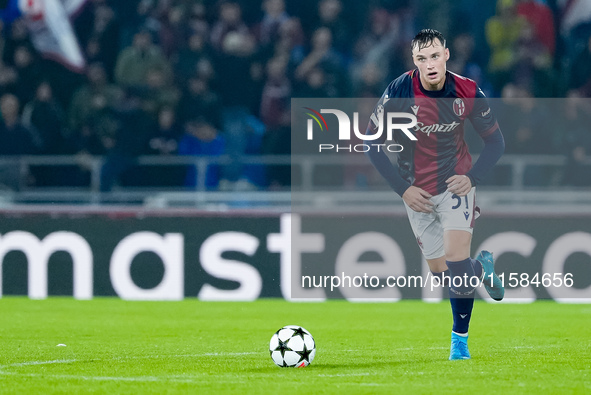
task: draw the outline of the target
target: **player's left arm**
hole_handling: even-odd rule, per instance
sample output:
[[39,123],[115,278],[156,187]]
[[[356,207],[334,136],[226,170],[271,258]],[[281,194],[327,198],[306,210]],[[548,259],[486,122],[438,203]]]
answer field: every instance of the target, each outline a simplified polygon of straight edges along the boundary
[[486,98],[480,89],[478,88],[473,108],[469,118],[476,131],[484,142],[484,147],[478,159],[467,175],[471,182],[471,186],[475,186],[481,183],[485,176],[494,166],[503,154],[505,149],[505,142],[496,118]]

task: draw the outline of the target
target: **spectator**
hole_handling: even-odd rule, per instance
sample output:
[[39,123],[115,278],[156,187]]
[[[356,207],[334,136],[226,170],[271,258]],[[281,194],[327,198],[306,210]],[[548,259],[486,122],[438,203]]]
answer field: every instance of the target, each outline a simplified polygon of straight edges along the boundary
[[328,85],[326,81],[326,75],[323,69],[319,68],[314,68],[308,72],[304,81],[298,85],[297,89],[295,92],[295,97],[312,98],[333,97],[337,97],[337,93],[334,87]]
[[[196,73],[197,77],[201,78],[208,81],[212,86],[217,82],[217,77],[218,73],[214,67],[214,62],[208,58],[204,58],[199,60],[196,66]],[[217,58],[216,63],[217,65]]]
[[578,91],[578,95],[584,97],[591,97],[591,34],[588,39],[587,44],[582,51],[577,54],[570,70],[570,80],[568,84],[569,90],[573,90]]
[[238,159],[246,154],[252,136],[250,134],[253,129],[250,126],[253,112],[259,109],[261,87],[259,87],[259,64],[254,62],[255,44],[254,38],[250,35],[236,32],[226,34],[222,48],[222,52],[217,59],[216,71],[220,76],[218,87],[223,108],[223,132],[227,143],[226,151],[229,156],[238,160],[225,168],[223,177],[230,183],[235,183],[243,177],[243,168]]
[[[0,112],[2,116],[0,123],[0,155],[4,156],[25,155],[35,154],[41,151],[42,147],[42,142],[38,135],[32,130],[22,124],[19,117],[19,109],[20,105],[17,97],[11,94],[5,94],[0,99]],[[0,187],[15,190],[19,189],[23,181],[26,182],[27,178],[22,178],[19,163],[0,165]]]
[[40,64],[36,61],[33,51],[27,46],[22,46],[16,47],[14,55],[14,65],[18,80],[15,91],[15,94],[18,98],[20,102],[26,102],[32,99],[35,95],[36,89],[41,79],[41,73]]
[[25,21],[22,19],[17,19],[8,26],[7,27],[9,39],[5,43],[2,55],[2,59],[4,63],[11,66],[14,65],[14,60],[16,49],[23,46],[31,49],[32,45],[30,41],[28,32]]
[[184,14],[184,9],[180,6],[173,6],[166,1],[161,1],[158,14],[158,40],[164,53],[167,58],[171,58],[178,50],[181,42],[186,33],[183,14]]
[[200,35],[204,37],[209,37],[209,32],[210,28],[207,19],[207,11],[205,5],[202,3],[193,3],[190,8],[189,20],[187,24],[188,29],[195,34]]
[[69,114],[69,125],[71,129],[75,131],[82,127],[86,122],[98,112],[108,106],[113,106],[117,105],[121,98],[123,93],[119,87],[113,84],[109,84],[107,80],[107,76],[103,65],[99,63],[93,63],[88,67],[86,75],[87,79],[87,83],[80,87],[74,94],[70,105]]
[[77,24],[77,35],[85,52],[86,60],[90,63],[99,62],[104,65],[107,75],[111,81],[114,76],[114,69],[120,49],[119,43],[120,29],[119,22],[115,15],[114,10],[104,1],[93,1],[90,6]]
[[[65,137],[66,133],[65,124],[66,120],[63,108],[54,96],[51,85],[46,81],[40,83],[37,89],[35,98],[25,105],[23,110],[22,119],[23,125],[38,132],[40,138],[43,144],[42,154],[48,155],[71,154],[72,149]],[[43,165],[32,166],[30,170],[31,174],[30,178],[34,179],[36,186],[53,186],[78,185],[74,180],[79,175],[76,167]]]
[[169,84],[166,78],[165,73],[162,69],[157,68],[148,70],[146,80],[146,88],[143,92],[142,99],[142,108],[155,119],[161,108],[166,107],[176,107],[180,96],[178,89],[173,85]]
[[150,139],[149,144],[150,149],[149,154],[162,155],[170,155],[176,153],[178,149],[178,143],[182,135],[182,131],[179,126],[176,117],[176,113],[172,107],[164,107],[159,111],[158,118],[158,126],[155,136]]
[[[502,107],[497,111],[499,119],[503,121],[507,154],[523,155],[550,154],[555,152],[555,145],[553,139],[553,119],[548,117],[552,112],[545,108],[547,102],[537,101],[532,97],[532,92],[523,87],[508,83],[503,90]],[[523,178],[523,186],[548,186],[552,181],[543,166],[527,166],[524,171]]]
[[19,114],[20,108],[20,104],[16,96],[10,94],[6,94],[0,98],[0,111],[2,118],[0,125],[0,141],[3,141],[0,145],[0,155],[20,155],[35,154],[40,152],[42,148],[42,141],[37,133],[24,125],[21,121]]
[[225,1],[220,4],[218,19],[212,27],[211,36],[211,44],[216,51],[224,51],[223,48],[226,42],[226,36],[230,33],[235,33],[240,36],[245,37],[250,35],[249,29],[242,19],[242,10],[238,2],[232,1]]
[[541,105],[534,100],[532,93],[523,87],[512,84],[507,84],[503,89],[502,93],[503,101],[506,105],[499,112],[505,126],[506,153],[523,154],[550,153],[551,142],[550,131],[547,125],[550,124]]
[[448,69],[459,74],[474,80],[487,96],[493,96],[492,86],[486,78],[486,74],[474,59],[474,48],[475,44],[474,39],[469,33],[462,33],[454,38],[451,47],[452,47],[450,60],[448,62]]
[[527,20],[518,14],[513,0],[498,0],[497,5],[497,14],[489,19],[486,24],[486,32],[487,42],[491,49],[491,54],[488,68],[495,91],[500,92],[504,84],[511,79],[513,68],[518,60],[518,56],[517,51],[518,43],[523,31],[527,25]]
[[332,45],[332,32],[327,28],[320,28],[314,32],[312,39],[312,47],[309,53],[295,70],[295,77],[297,82],[306,80],[309,84],[308,75],[313,69],[321,69],[324,77],[323,85],[325,84],[328,91],[332,92],[331,95],[338,96],[345,91],[343,84],[344,71],[342,58],[339,53],[335,51]]
[[[350,76],[355,94],[358,97],[368,91],[368,83],[371,85],[376,84],[383,88],[386,78],[389,74],[385,71],[390,67],[390,62],[393,54],[399,46],[401,41],[401,23],[400,19],[390,14],[384,9],[373,9],[370,15],[371,17],[369,25],[356,41],[353,48],[353,60],[350,70]],[[377,79],[377,81],[367,81],[373,79]],[[373,89],[369,87],[370,92]],[[380,96],[381,92],[376,94]],[[405,44],[409,41],[405,40]],[[400,57],[393,57],[397,59]]]
[[206,37],[200,33],[192,33],[187,40],[187,45],[179,50],[178,54],[176,54],[174,63],[175,67],[175,76],[178,83],[182,86],[187,83],[190,77],[196,73],[199,62],[203,59],[211,59],[211,52]]
[[13,93],[17,88],[18,79],[18,75],[14,67],[7,65],[0,61],[0,96],[9,93]]
[[23,110],[22,119],[23,125],[31,129],[38,131],[43,144],[43,149],[42,153],[52,155],[65,153],[65,140],[63,135],[65,119],[64,112],[60,104],[55,100],[51,86],[47,81],[43,81],[38,87],[36,93],[35,98],[25,105]]
[[553,55],[555,51],[555,37],[556,33],[555,29],[554,18],[551,10],[547,5],[542,2],[534,0],[517,0],[517,14],[523,16],[533,28],[533,31],[536,41],[541,43],[549,54]]
[[263,91],[260,110],[261,120],[269,130],[273,130],[290,124],[290,110],[291,84],[286,74],[286,62],[281,58],[273,58],[267,64],[267,79]]
[[[262,10],[243,0],[91,0],[76,21],[76,31],[89,65],[83,82],[57,64],[43,59],[31,43],[25,18],[12,18],[1,25],[0,97],[14,96],[23,105],[24,136],[33,136],[33,144],[23,144],[23,151],[31,153],[75,153],[108,156],[103,186],[106,191],[115,183],[129,184],[126,174],[138,177],[133,167],[135,156],[145,153],[174,155],[174,138],[162,137],[177,133],[198,116],[201,122],[212,126],[225,141],[224,152],[234,159],[251,154],[288,154],[290,133],[290,97],[379,96],[385,80],[413,67],[406,42],[413,36],[416,25],[428,20],[451,32],[449,69],[476,80],[488,96],[502,94],[511,104],[504,110],[508,115],[508,150],[516,154],[554,153],[548,149],[564,136],[533,118],[547,119],[531,98],[563,94],[591,97],[591,2],[586,0],[498,0],[494,2],[410,0],[359,2],[339,0],[259,0]],[[238,182],[261,185],[261,172],[238,162],[218,169],[223,189],[239,189]],[[274,189],[289,185],[291,175],[268,166],[268,182]],[[570,145],[566,151],[573,164],[588,156],[587,148]],[[119,107],[124,91],[129,92],[124,111]],[[13,140],[1,149],[18,150]],[[356,187],[362,184],[355,178],[348,183]],[[60,113],[60,106],[68,114],[66,121]],[[568,141],[585,140],[580,134]],[[558,42],[554,37],[555,30],[561,30]],[[539,182],[528,175],[528,182]],[[451,26],[448,21],[460,21]]]
[[372,63],[367,63],[360,72],[358,84],[355,88],[354,93],[354,97],[370,97],[375,98],[380,96],[383,90],[385,73],[383,69]]
[[277,41],[282,25],[291,19],[285,10],[285,0],[263,0],[263,6],[264,14],[261,22],[257,28],[257,36],[259,43],[264,46],[271,44]]
[[[285,144],[291,140],[291,131],[290,127],[291,115],[290,110],[291,84],[286,74],[286,60],[280,57],[270,60],[267,64],[267,78],[262,96],[260,114],[261,119],[266,126],[266,130],[262,144],[262,153],[269,155],[278,155],[276,154],[288,155],[291,153],[290,144]],[[273,188],[278,188],[290,185],[290,170],[289,166],[278,166],[267,166],[267,183]]]
[[186,122],[195,117],[195,115],[199,116],[219,130],[222,125],[222,111],[219,97],[215,92],[211,90],[207,79],[201,78],[195,76],[189,80],[185,91],[180,102],[179,109],[179,115],[182,123]]
[[148,71],[156,69],[161,70],[167,83],[171,80],[171,67],[159,47],[153,44],[151,35],[149,31],[143,29],[134,35],[133,45],[125,49],[119,54],[116,65],[115,74],[116,82],[125,88],[130,87],[145,87],[148,82]]
[[295,69],[295,67],[301,63],[305,56],[304,37],[301,25],[299,19],[295,18],[291,18],[280,26],[278,34],[279,34],[278,38],[268,58],[277,57],[283,58],[289,62],[289,69]]
[[535,97],[549,97],[553,92],[553,76],[551,70],[552,63],[550,52],[535,36],[533,27],[528,24],[524,28],[518,41],[517,54],[517,62],[512,71],[511,81],[523,87],[532,92]]
[[115,184],[122,181],[123,177],[129,174],[135,163],[136,157],[147,152],[149,139],[155,134],[155,126],[148,114],[141,107],[141,98],[137,91],[132,88],[128,88],[126,95],[113,119],[112,137],[110,136],[104,139],[107,150],[106,159],[101,172],[101,191],[105,192],[111,190]]
[[334,47],[340,54],[346,55],[350,53],[350,44],[352,40],[352,33],[349,27],[351,22],[346,21],[343,15],[343,5],[341,0],[321,0],[318,4],[318,9],[319,23],[316,28],[327,28],[330,30]]
[[[177,119],[176,113],[174,107],[165,106],[160,109],[155,133],[149,140],[149,148],[145,153],[149,155],[164,156],[169,157],[178,154],[178,149],[179,141],[183,134],[183,129]],[[163,165],[159,166],[144,166],[139,169],[139,186],[162,187],[178,187],[185,184],[186,166],[180,165]],[[134,185],[138,185],[137,181]]]
[[[185,132],[179,143],[179,155],[217,157],[226,153],[226,143],[224,138],[213,125],[200,117],[185,122]],[[205,181],[199,181],[196,166],[189,166],[187,170],[185,185],[188,187],[195,188],[199,186],[200,182],[203,182],[206,189],[216,189],[220,182],[221,173],[219,165],[215,164],[208,166],[205,172]]]

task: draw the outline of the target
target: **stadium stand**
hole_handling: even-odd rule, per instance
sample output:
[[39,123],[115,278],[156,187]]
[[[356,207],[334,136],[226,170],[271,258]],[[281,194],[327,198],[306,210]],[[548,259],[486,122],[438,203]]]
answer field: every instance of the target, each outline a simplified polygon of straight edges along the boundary
[[[171,192],[289,191],[291,187],[307,192],[335,186],[315,184],[314,173],[322,164],[308,158],[290,158],[290,98],[298,97],[378,97],[390,80],[412,67],[407,44],[418,29],[429,26],[443,31],[453,54],[448,67],[477,81],[489,97],[507,101],[532,120],[544,123],[528,99],[561,98],[568,128],[537,127],[535,121],[503,126],[508,152],[487,183],[516,192],[533,188],[591,188],[591,133],[588,128],[591,54],[591,7],[588,2],[555,0],[444,1],[258,0],[88,0],[72,19],[74,30],[87,65],[77,73],[43,57],[34,44],[24,17],[14,18],[3,12],[0,71],[0,182],[6,202],[87,202],[112,201],[132,203]],[[360,182],[355,187],[362,191],[368,184]],[[377,189],[387,190],[378,180]]]

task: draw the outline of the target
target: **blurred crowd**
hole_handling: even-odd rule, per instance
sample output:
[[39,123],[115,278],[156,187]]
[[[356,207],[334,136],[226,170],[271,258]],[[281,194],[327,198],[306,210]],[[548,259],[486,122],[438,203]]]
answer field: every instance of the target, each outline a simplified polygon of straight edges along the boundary
[[[141,155],[239,156],[290,153],[290,98],[297,97],[379,97],[391,80],[412,67],[409,42],[420,28],[436,28],[446,35],[451,53],[448,69],[474,79],[488,96],[513,100],[533,98],[575,98],[591,96],[591,1],[585,0],[391,0],[90,0],[72,23],[87,63],[84,75],[72,72],[36,53],[23,19],[2,25],[0,72],[0,156],[29,154],[78,155],[80,166],[58,170],[40,167],[29,175],[26,183],[40,186],[89,184],[89,157],[99,155],[106,158],[101,174],[101,190],[107,191],[118,185],[195,187],[197,180],[195,169],[188,171],[186,166],[146,169],[136,168],[134,159]],[[526,154],[562,153],[568,156],[570,170],[557,183],[581,185],[575,174],[591,154],[589,112],[575,104],[564,112],[580,125],[539,134],[532,123],[502,127],[507,141],[507,153]],[[210,166],[205,175],[207,188],[225,190],[289,187],[290,171],[284,167],[243,166],[237,163],[229,166]],[[22,173],[2,169],[0,182],[13,189],[22,184]]]

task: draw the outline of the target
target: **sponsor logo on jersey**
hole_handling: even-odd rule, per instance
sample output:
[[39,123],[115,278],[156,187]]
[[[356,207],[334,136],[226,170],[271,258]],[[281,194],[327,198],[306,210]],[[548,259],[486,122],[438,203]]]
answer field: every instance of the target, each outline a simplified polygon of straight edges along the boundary
[[418,105],[415,105],[411,106],[411,109],[415,115],[417,115],[419,108],[419,106]]
[[432,133],[436,132],[439,133],[443,133],[452,132],[461,123],[453,121],[452,123],[446,124],[439,124],[425,125],[421,122],[418,122],[414,129],[416,131],[420,131],[424,133],[428,136]]
[[481,115],[483,117],[485,117],[490,114],[491,108],[490,110],[490,106],[486,111],[482,112]]

